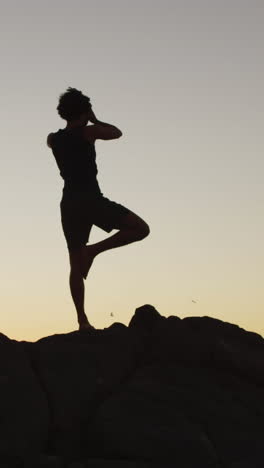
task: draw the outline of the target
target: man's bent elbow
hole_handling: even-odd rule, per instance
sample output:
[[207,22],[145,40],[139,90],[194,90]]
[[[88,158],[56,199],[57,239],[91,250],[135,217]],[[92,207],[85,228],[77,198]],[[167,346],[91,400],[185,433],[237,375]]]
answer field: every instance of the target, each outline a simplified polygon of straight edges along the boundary
[[141,227],[140,234],[140,240],[142,240],[147,237],[150,233],[150,228],[148,224],[146,223]]
[[117,134],[116,138],[119,138],[124,134],[120,131],[122,130],[117,129]]

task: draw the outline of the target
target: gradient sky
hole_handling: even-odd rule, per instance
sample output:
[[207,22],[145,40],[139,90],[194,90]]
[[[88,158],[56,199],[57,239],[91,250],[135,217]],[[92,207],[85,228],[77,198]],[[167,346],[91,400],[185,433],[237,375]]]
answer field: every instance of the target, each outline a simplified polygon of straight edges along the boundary
[[[108,327],[115,321],[128,324],[136,308],[151,303],[163,316],[212,316],[264,335],[263,249],[264,227],[263,148],[263,83],[264,5],[262,1],[226,0],[98,0],[94,2],[85,0],[44,2],[24,0],[1,2],[0,48],[1,52],[1,119],[2,123],[0,189],[1,221],[1,332],[13,339],[33,341],[55,333],[67,333],[77,329],[77,318],[69,287],[69,259],[60,221],[59,206],[63,184],[51,151],[46,145],[46,135],[66,126],[56,110],[59,95],[72,85],[90,97],[97,118],[118,126],[124,134],[119,140],[96,142],[99,186],[105,196],[126,206],[148,222],[152,233],[142,241],[105,252],[96,258],[86,281],[86,311],[90,321],[96,328]],[[93,243],[111,235],[94,226],[89,240]]]

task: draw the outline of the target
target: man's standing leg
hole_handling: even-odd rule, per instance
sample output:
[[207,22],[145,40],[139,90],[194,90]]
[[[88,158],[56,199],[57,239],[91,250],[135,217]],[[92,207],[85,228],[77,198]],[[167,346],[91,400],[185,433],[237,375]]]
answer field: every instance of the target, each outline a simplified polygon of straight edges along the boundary
[[82,274],[82,263],[83,247],[69,252],[70,258],[70,263],[71,267],[69,280],[71,293],[72,297],[77,313],[78,321],[80,328],[87,328],[89,327],[93,328],[89,323],[88,319],[85,313],[84,304],[85,293],[84,282]]

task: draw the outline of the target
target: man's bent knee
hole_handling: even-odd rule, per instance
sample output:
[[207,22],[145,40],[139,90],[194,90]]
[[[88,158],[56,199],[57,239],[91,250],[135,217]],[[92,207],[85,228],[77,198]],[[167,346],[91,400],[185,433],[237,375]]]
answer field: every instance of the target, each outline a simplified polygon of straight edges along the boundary
[[139,228],[137,230],[139,237],[140,240],[145,238],[146,237],[150,234],[150,229],[147,223],[143,222],[144,223],[141,223]]
[[147,223],[141,218],[136,214],[130,211],[125,217],[123,220],[122,224],[121,229],[125,228],[129,228],[141,233],[145,238],[150,232],[150,229]]

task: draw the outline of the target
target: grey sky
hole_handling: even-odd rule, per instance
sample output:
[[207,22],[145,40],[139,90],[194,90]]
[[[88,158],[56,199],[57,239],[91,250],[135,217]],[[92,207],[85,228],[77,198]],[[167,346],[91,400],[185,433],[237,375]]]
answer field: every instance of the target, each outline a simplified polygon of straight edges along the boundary
[[[151,234],[144,244],[129,246],[125,252],[108,253],[98,261],[98,277],[94,277],[92,304],[95,313],[90,322],[102,327],[109,310],[120,310],[119,320],[127,324],[133,311],[143,301],[159,306],[163,314],[212,315],[264,332],[262,316],[263,300],[261,279],[263,268],[263,119],[263,32],[264,6],[262,1],[145,1],[101,1],[1,2],[0,48],[1,54],[1,120],[2,124],[0,204],[3,221],[1,251],[5,293],[0,300],[14,320],[5,319],[4,328],[17,338],[21,319],[16,316],[17,302],[24,308],[26,322],[33,322],[32,335],[49,333],[54,327],[51,314],[38,332],[34,314],[35,302],[30,299],[29,290],[33,280],[36,302],[45,295],[45,309],[51,310],[54,303],[61,312],[58,318],[58,329],[63,321],[63,310],[70,310],[66,329],[72,327],[72,306],[61,302],[67,286],[68,262],[58,211],[62,185],[52,154],[45,145],[47,134],[66,125],[56,114],[57,97],[70,86],[80,89],[91,98],[98,118],[116,124],[123,132],[123,138],[114,142],[97,142],[98,179],[104,195],[127,206],[150,223]],[[120,267],[126,272],[113,280],[103,299],[99,292],[107,277],[101,277],[101,271],[118,273]],[[118,279],[124,292],[117,304],[112,292]],[[91,241],[104,237],[104,232],[95,229]],[[199,298],[194,310],[189,297]],[[133,291],[127,286],[137,277]],[[10,300],[14,287],[17,295]]]

